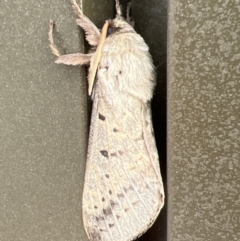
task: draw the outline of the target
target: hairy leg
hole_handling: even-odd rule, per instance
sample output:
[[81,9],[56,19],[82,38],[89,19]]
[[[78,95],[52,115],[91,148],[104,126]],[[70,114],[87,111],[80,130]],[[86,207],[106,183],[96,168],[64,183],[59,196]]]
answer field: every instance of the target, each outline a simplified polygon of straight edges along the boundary
[[77,5],[76,0],[71,0],[72,5],[74,12],[78,17],[76,21],[77,24],[85,31],[86,39],[92,47],[93,46],[97,46],[100,38],[100,32],[98,28],[92,23],[90,19],[85,16],[82,12],[79,6]]
[[53,20],[50,19],[49,26],[49,30],[48,34],[50,45],[50,47],[52,51],[52,53],[58,57],[61,56],[61,55],[56,46],[54,43],[52,32],[53,32],[54,23]]
[[59,64],[60,63],[68,65],[88,65],[90,62],[92,55],[92,53],[88,54],[76,53],[72,54],[62,55],[61,54],[54,43],[53,36],[53,30],[54,24],[52,20],[50,20],[49,25],[49,30],[48,34],[50,43],[50,47],[52,51],[52,53],[58,57],[58,59],[54,62]]

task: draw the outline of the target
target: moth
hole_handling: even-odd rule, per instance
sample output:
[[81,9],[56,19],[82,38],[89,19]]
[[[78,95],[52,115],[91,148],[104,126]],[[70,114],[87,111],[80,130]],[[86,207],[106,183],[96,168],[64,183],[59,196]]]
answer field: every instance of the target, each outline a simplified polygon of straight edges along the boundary
[[120,3],[116,0],[116,19],[106,21],[101,31],[85,16],[75,0],[71,0],[73,9],[78,18],[76,22],[85,31],[86,39],[92,47],[91,51],[86,54],[78,53],[65,55],[61,55],[54,43],[52,34],[54,21],[50,20],[49,40],[52,51],[59,58],[54,62],[70,65],[89,65],[89,90],[93,103],[86,168],[82,204],[82,215],[85,229],[90,241],[128,241],[133,240],[142,235],[154,222],[164,204],[164,193],[157,151],[152,126],[150,103],[156,82],[154,68],[148,47],[141,36],[137,34],[131,24],[129,13],[130,5],[128,7],[126,21],[122,16]]

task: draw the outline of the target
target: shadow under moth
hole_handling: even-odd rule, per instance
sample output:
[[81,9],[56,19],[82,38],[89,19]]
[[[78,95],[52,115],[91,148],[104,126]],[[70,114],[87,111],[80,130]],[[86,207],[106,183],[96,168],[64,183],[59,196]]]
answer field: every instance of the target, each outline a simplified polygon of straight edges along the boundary
[[54,43],[52,34],[53,28],[53,23],[50,19],[49,41],[52,52],[59,58],[54,62],[70,65],[90,65],[88,78],[89,90],[93,103],[85,177],[82,205],[82,215],[85,229],[90,241],[128,241],[133,240],[142,235],[153,223],[157,217],[164,203],[164,193],[157,152],[152,125],[150,103],[155,85],[155,71],[148,47],[141,36],[137,34],[131,24],[129,13],[130,6],[128,6],[126,21],[122,16],[118,0],[116,0],[116,19],[106,21],[101,31],[84,15],[75,0],[71,0],[72,6],[77,18],[76,22],[85,31],[86,39],[92,47],[91,51],[87,54],[78,53],[65,55],[61,55]]

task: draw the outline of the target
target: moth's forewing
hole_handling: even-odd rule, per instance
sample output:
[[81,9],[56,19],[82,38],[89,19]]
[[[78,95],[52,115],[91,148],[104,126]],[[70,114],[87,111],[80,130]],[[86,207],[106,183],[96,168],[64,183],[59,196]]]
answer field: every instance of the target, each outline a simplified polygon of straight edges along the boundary
[[152,127],[149,105],[155,83],[154,67],[147,46],[141,37],[125,22],[121,19],[114,19],[112,23],[113,33],[106,39],[98,68],[97,79],[94,89],[93,98],[93,107],[86,172],[83,197],[83,215],[84,225],[90,240],[114,240],[123,241],[132,240],[139,236],[151,226],[163,205],[164,199],[163,185],[161,177],[157,152]]

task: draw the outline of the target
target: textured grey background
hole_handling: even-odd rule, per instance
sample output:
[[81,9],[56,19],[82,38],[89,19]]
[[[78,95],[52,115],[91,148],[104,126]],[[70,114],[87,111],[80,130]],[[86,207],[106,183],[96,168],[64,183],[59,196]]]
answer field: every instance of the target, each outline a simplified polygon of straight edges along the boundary
[[240,240],[240,149],[240,114],[239,110],[240,102],[240,83],[239,79],[240,73],[240,4],[238,0],[229,1],[223,0],[215,1],[187,0],[189,1],[170,0],[169,10],[168,55],[168,169],[168,241],[205,241]]
[[[47,35],[49,18],[55,19],[57,25],[55,33],[55,40],[62,53],[83,51],[83,39],[76,24],[70,1],[44,1],[23,0],[19,1],[1,1],[0,6],[0,60],[0,181],[0,241],[65,240],[88,240],[82,227],[81,208],[81,200],[85,163],[88,127],[87,102],[85,72],[82,68],[59,65],[54,64],[55,57],[51,54]],[[82,9],[101,27],[105,19],[113,17],[113,0],[104,1],[100,6],[96,2],[84,0]]]

